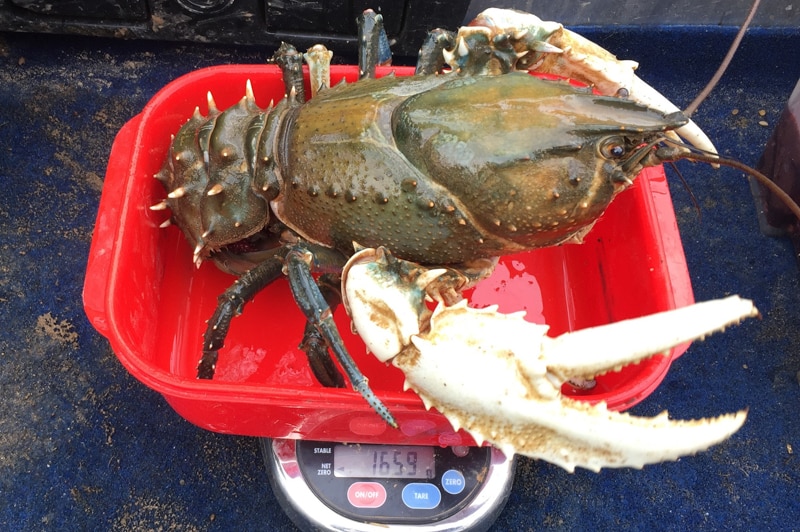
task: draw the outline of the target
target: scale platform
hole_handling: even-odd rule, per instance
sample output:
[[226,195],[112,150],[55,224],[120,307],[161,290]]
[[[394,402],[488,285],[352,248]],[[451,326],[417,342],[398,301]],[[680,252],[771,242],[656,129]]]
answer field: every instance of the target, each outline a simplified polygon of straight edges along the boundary
[[265,438],[260,440],[273,491],[287,514],[302,530],[369,531],[380,525],[382,529],[433,532],[464,530],[482,531],[488,529],[505,506],[512,486],[516,461],[493,447],[454,446],[450,447],[359,444],[270,439]]

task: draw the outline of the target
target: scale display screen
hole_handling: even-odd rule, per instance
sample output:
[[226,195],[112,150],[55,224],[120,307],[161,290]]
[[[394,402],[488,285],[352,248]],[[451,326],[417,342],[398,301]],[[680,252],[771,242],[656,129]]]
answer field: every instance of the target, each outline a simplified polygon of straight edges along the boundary
[[356,477],[431,479],[436,476],[434,451],[433,447],[419,446],[359,445],[335,445],[333,455],[334,476],[343,478]]

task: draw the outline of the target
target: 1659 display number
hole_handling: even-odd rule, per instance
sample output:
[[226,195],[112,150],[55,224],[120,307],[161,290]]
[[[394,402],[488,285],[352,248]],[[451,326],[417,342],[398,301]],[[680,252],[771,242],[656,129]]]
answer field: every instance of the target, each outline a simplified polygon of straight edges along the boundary
[[412,478],[417,479],[432,479],[435,475],[435,462],[434,451],[433,447],[414,446],[359,445],[336,445],[334,449],[334,475],[338,477]]

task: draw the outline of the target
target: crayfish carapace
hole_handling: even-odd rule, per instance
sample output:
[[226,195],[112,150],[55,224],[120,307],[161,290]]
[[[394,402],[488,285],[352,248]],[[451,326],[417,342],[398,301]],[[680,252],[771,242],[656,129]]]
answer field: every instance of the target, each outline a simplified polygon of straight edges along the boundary
[[[415,280],[409,322],[419,325],[404,330],[389,358],[425,342],[435,320],[417,305],[426,296],[454,306],[463,290],[490,274],[498,256],[581,239],[618,193],[631,184],[641,169],[686,156],[689,148],[677,139],[678,133],[716,158],[707,137],[670,103],[634,76],[635,63],[623,61],[562,27],[519,12],[490,9],[457,34],[435,31],[421,51],[416,76],[373,78],[381,32],[381,17],[368,10],[361,19],[361,81],[331,87],[324,74],[330,55],[319,49],[307,55],[319,94],[304,102],[298,51],[283,45],[276,59],[282,68],[288,96],[266,110],[257,107],[249,84],[239,105],[219,112],[209,94],[209,115],[196,113],[176,135],[162,170],[156,176],[166,187],[167,198],[152,208],[167,209],[194,248],[194,262],[211,259],[223,270],[241,276],[222,296],[208,326],[197,377],[210,379],[231,320],[258,291],[286,273],[294,298],[308,319],[303,344],[319,381],[331,387],[345,384],[327,355],[330,347],[353,386],[390,425],[397,426],[393,416],[372,391],[344,347],[331,315],[341,299],[342,270],[357,246],[387,249],[404,264],[417,264],[424,283]],[[471,414],[467,406],[480,398],[461,397],[462,416],[448,419],[505,449],[544,458],[568,467],[637,466],[699,451],[727,437],[744,422],[744,413],[683,424],[662,418],[642,420],[562,399],[556,385],[546,389],[540,384],[574,376],[589,377],[657,353],[670,346],[662,339],[651,345],[640,345],[616,358],[605,353],[553,372],[552,364],[532,361],[540,370],[535,380],[520,379],[515,386],[534,387],[547,399],[518,402],[512,411]],[[654,435],[638,447],[659,441],[659,433],[670,434],[653,453],[641,453],[607,438],[591,449],[571,434],[565,423],[530,421],[524,430],[510,421],[501,430],[470,422],[475,417],[503,419],[527,408],[595,423],[598,430],[612,432],[621,424]],[[673,345],[756,314],[752,303],[740,300],[730,305],[711,305],[716,317],[697,329],[684,315],[669,323],[685,331],[672,339]],[[393,310],[407,308],[407,278],[376,286],[362,316],[355,319],[359,333],[375,314],[375,305]],[[452,395],[441,401],[423,386],[412,366],[436,368],[423,348],[405,366],[410,387],[420,391],[427,404],[452,413]],[[607,93],[599,96],[590,89],[530,76],[525,70],[546,70],[582,80]],[[549,450],[517,442],[520,433],[547,438]],[[363,276],[346,280],[350,291],[373,282]],[[471,339],[474,345],[500,333],[489,328]],[[489,347],[485,355],[507,357],[506,347]],[[485,324],[507,322],[477,313]],[[580,459],[574,458],[576,447],[587,451]]]

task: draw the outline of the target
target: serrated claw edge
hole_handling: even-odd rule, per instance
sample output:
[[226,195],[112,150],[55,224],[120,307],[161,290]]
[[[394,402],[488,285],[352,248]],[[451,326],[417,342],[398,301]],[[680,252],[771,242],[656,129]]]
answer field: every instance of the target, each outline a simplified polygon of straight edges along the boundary
[[464,428],[479,444],[486,440],[507,453],[517,453],[551,462],[571,471],[578,466],[596,471],[605,467],[639,467],[696,453],[724,440],[739,429],[746,419],[747,411],[696,420],[670,420],[666,412],[649,419],[609,410],[603,402],[594,405],[562,396],[560,386],[567,378],[599,375],[658,354],[678,344],[698,339],[759,314],[752,302],[735,296],[550,338],[546,336],[548,326],[524,321],[524,313],[500,314],[495,307],[472,309],[463,301],[448,307],[441,303],[431,313],[424,301],[425,283],[436,282],[437,275],[426,274],[423,267],[410,263],[404,268],[388,267],[388,251],[367,249],[357,252],[346,266],[343,287],[345,305],[360,336],[379,359],[389,360],[405,373],[406,385],[421,397],[426,407],[438,409],[456,429]]

